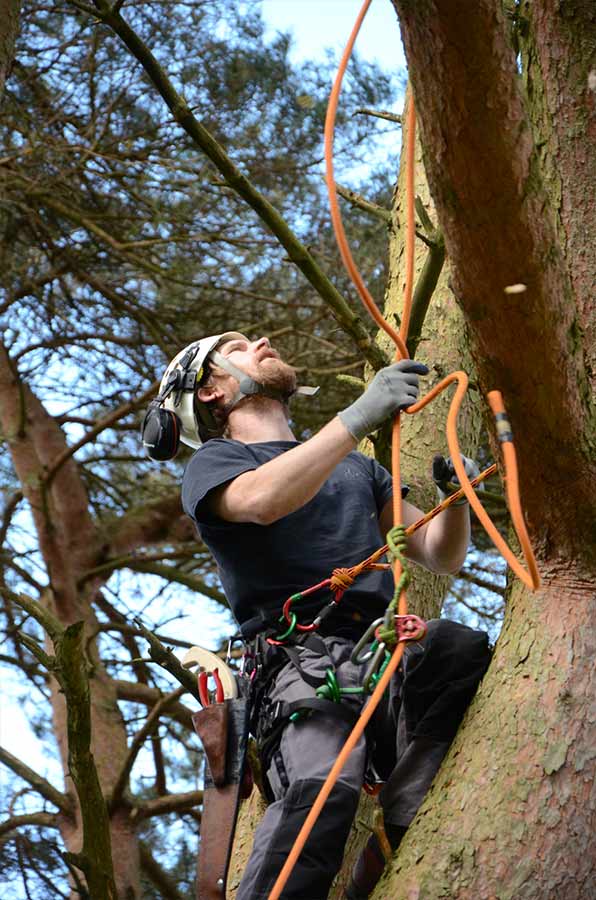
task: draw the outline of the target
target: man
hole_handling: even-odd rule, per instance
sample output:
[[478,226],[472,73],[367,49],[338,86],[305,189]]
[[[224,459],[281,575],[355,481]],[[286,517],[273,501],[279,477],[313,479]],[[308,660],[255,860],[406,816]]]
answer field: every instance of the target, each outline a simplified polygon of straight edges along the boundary
[[[297,390],[295,373],[263,337],[253,341],[234,332],[196,342],[176,357],[164,375],[158,404],[179,417],[182,440],[198,448],[186,469],[182,489],[183,504],[216,559],[226,596],[245,636],[265,630],[275,638],[287,630],[278,620],[286,598],[327,578],[335,567],[351,567],[379,547],[393,523],[391,476],[378,463],[354,451],[361,439],[418,398],[418,377],[427,373],[426,366],[408,359],[378,372],[366,392],[305,443],[296,442],[289,423],[287,401]],[[375,570],[362,575],[320,626],[316,639],[292,640],[292,651],[272,653],[266,662],[260,704],[259,739],[271,803],[255,835],[254,847],[237,895],[238,900],[267,898],[295,838],[366,697],[354,691],[362,684],[363,666],[352,660],[353,647],[372,621],[383,615],[394,591],[391,572]],[[489,660],[486,636],[453,622],[431,621],[425,644],[412,646],[368,737],[354,749],[284,890],[283,898],[324,900],[339,866],[370,759],[388,780],[380,795],[388,840],[394,849],[408,827],[445,753]],[[468,503],[458,501],[408,539],[407,554],[412,561],[442,575],[457,572],[465,557],[470,535]],[[367,897],[383,869],[384,859],[377,839],[372,837],[346,891],[349,898]],[[317,709],[317,690],[331,670],[344,694],[341,703]],[[311,621],[330,596],[317,596],[295,608],[300,620]],[[434,472],[444,496],[452,470],[441,456]],[[402,513],[406,527],[423,514],[405,500]],[[312,704],[308,715],[288,716],[307,696]],[[474,464],[466,460],[466,468],[474,475]]]

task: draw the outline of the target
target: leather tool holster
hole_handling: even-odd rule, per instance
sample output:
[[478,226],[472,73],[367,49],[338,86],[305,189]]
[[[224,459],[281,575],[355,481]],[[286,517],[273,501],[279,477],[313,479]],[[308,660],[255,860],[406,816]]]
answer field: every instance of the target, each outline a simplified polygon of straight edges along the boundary
[[246,698],[239,698],[209,705],[192,716],[195,731],[203,743],[205,755],[204,794],[200,838],[200,847],[197,880],[197,900],[223,900],[226,895],[226,883],[240,799],[246,795],[244,781],[249,722],[249,705]]

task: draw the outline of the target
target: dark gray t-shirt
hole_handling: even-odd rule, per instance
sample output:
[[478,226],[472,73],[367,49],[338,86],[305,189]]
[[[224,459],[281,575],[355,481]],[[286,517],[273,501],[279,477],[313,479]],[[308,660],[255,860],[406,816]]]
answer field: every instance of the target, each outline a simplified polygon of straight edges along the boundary
[[[263,464],[298,445],[296,441],[274,441],[250,444],[224,439],[211,439],[196,451],[185,470],[182,488],[182,501],[185,512],[195,520],[202,538],[216,560],[225,593],[234,615],[240,625],[266,611],[267,615],[278,613],[288,597],[329,577],[334,568],[352,566],[366,558],[386,541],[380,534],[378,516],[392,494],[391,475],[374,460],[354,451],[338,464],[315,497],[298,510],[267,526],[226,522],[209,511],[207,499],[210,491]],[[393,592],[393,578],[391,572],[374,570],[362,575],[345,593],[338,607],[324,623],[323,633],[357,636],[363,633],[365,625],[383,614]],[[331,599],[331,593],[325,589],[293,607],[301,621],[309,622],[318,609]]]

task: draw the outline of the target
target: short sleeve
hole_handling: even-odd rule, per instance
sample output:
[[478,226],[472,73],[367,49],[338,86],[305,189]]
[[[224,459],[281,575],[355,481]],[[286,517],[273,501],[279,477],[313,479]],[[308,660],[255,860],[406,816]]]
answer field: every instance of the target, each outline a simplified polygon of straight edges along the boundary
[[[375,460],[372,460],[374,493],[379,514],[381,513],[386,504],[393,497],[393,482],[392,477],[388,470]],[[402,484],[401,491],[402,498],[406,497],[409,491],[409,486]]]
[[211,519],[205,500],[210,492],[232,480],[245,472],[258,468],[258,462],[243,443],[222,439],[212,439],[200,447],[195,453],[188,464],[184,473],[182,485],[182,505],[185,512],[199,523]]

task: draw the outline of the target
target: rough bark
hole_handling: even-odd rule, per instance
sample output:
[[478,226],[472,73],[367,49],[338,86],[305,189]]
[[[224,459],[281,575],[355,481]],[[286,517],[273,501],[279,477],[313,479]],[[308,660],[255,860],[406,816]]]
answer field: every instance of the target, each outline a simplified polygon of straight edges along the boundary
[[[390,871],[374,895],[378,898],[580,898],[594,894],[594,756],[593,670],[594,544],[594,409],[590,402],[590,358],[595,350],[587,326],[594,298],[587,297],[594,260],[585,245],[585,234],[594,232],[594,172],[587,160],[592,124],[588,125],[586,80],[587,60],[593,44],[594,12],[587,4],[521,4],[529,18],[533,57],[526,78],[549,83],[524,95],[508,25],[496,3],[481,0],[474,4],[396,0],[415,96],[429,182],[452,267],[454,289],[469,325],[471,347],[482,389],[501,388],[512,421],[520,467],[523,501],[544,584],[536,595],[515,581],[510,588],[505,624],[491,667],[445,762]],[[581,161],[586,159],[580,189],[574,185]],[[513,283],[527,286],[523,293],[504,292]]]
[[21,6],[21,0],[2,0],[0,7],[0,104],[4,91],[5,83],[12,66],[14,58],[15,43],[19,27],[19,17]]
[[[572,524],[579,518],[594,533],[596,480],[594,470],[594,411],[589,404],[589,373],[581,330],[580,313],[570,274],[576,263],[571,253],[566,257],[558,239],[555,216],[542,173],[540,155],[534,143],[508,29],[498,6],[488,0],[477,4],[397,2],[416,101],[428,176],[452,267],[454,289],[470,325],[471,347],[483,393],[497,387],[503,392],[516,437],[522,483],[532,485],[525,498],[528,521],[545,552],[593,559],[594,550]],[[533,468],[539,460],[549,460],[548,470],[536,477]],[[505,288],[519,283],[527,286],[523,293],[506,293]],[[593,206],[589,203],[584,208],[584,222]]]
[[[466,346],[464,320],[449,286],[449,261],[442,267],[423,321],[415,358],[428,365],[430,374],[421,380],[421,396],[429,391],[448,374],[459,369],[469,372],[471,363]],[[430,475],[433,455],[437,453],[448,454],[445,432],[445,423],[453,391],[451,387],[415,416],[402,415],[402,478],[410,487],[409,500],[422,509],[432,508],[436,502],[436,491]],[[389,275],[385,299],[385,314],[389,321],[401,321],[405,284],[405,155],[402,151],[399,178],[394,194],[389,249]],[[410,609],[425,618],[438,616],[450,579],[445,576],[437,576],[418,567],[413,567],[414,578],[408,592]],[[462,452],[474,457],[477,447],[481,423],[477,393],[470,391],[461,411],[459,421]],[[420,144],[417,140],[415,163],[415,193],[432,223],[436,225],[436,214],[427,183]],[[414,278],[417,291],[431,252],[422,240],[418,239],[415,246]],[[381,331],[379,341],[389,356],[395,352],[388,337]],[[403,120],[402,148],[406,146],[407,132],[405,112]],[[440,232],[434,235],[434,241],[443,240]],[[425,229],[419,221],[418,227],[424,233]]]
[[596,199],[594,188],[596,174],[596,8],[589,0],[577,0],[563,4],[550,0],[539,3],[524,0],[519,9],[519,42],[522,64],[522,76],[528,99],[528,111],[541,166],[541,173],[556,219],[557,233],[563,250],[573,263],[569,268],[580,324],[585,336],[584,345],[593,375],[596,358],[596,319],[594,315],[596,272],[596,255],[592,252]]
[[[98,536],[89,511],[86,493],[74,460],[69,458],[56,474],[50,486],[46,485],[45,476],[52,463],[65,449],[65,437],[58,426],[29,388],[22,382],[4,347],[0,351],[0,425],[9,445],[14,466],[30,506],[50,584],[44,596],[45,604],[64,628],[84,622],[86,636],[97,633],[97,623],[91,603],[93,584],[84,591],[78,589],[83,574],[96,562],[100,550]],[[127,754],[126,732],[117,701],[116,687],[107,674],[97,652],[95,641],[85,639],[71,655],[72,665],[87,665],[91,673],[87,685],[90,697],[90,757],[78,770],[91,779],[97,776],[105,797],[111,792]],[[56,680],[51,679],[54,729],[64,772],[66,790],[76,810],[75,819],[61,816],[60,829],[66,846],[75,859],[79,857],[88,829],[73,792],[74,765],[69,732],[73,727],[68,715],[64,695]],[[137,840],[125,806],[121,805],[111,816],[114,868],[118,894],[140,896]],[[92,808],[95,803],[94,792],[88,789],[92,782],[84,779],[79,783]],[[86,821],[94,825],[92,813]],[[87,765],[92,760],[92,772]]]

